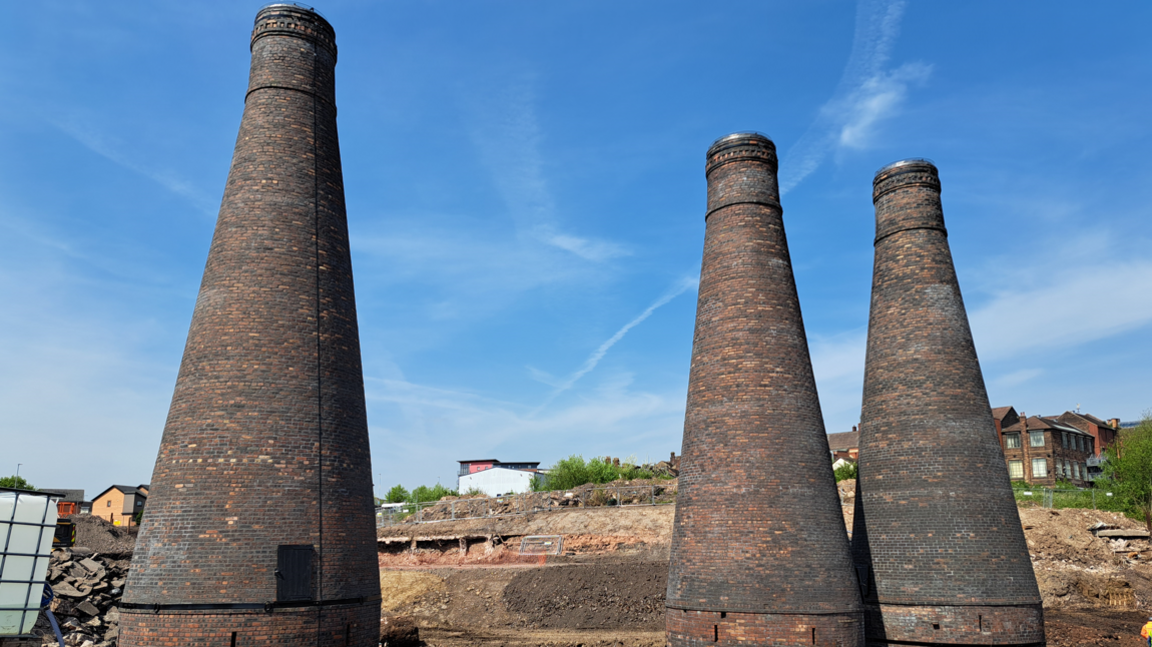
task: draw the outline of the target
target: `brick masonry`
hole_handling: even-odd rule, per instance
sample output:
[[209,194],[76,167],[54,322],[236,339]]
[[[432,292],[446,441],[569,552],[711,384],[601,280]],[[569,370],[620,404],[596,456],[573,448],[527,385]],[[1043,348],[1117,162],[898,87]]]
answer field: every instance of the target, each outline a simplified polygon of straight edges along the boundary
[[[237,645],[304,644],[299,635],[318,645],[376,645],[378,637],[379,599],[371,473],[362,374],[334,102],[335,35],[330,25],[313,11],[290,5],[271,5],[258,12],[253,34],[250,82],[234,155],[153,476],[152,487],[124,597],[122,645],[229,645],[234,630]],[[283,544],[313,545],[312,600],[344,605],[263,610],[277,595],[277,546]],[[134,612],[133,606],[161,605],[158,612]],[[185,611],[174,605],[198,605],[215,611]]]
[[776,179],[777,159],[774,144],[760,134],[736,134],[718,140],[707,153],[708,211],[692,358],[667,597],[667,634],[670,645],[740,645],[753,644],[812,645],[814,627],[817,643],[853,647],[863,643],[863,613],[836,489],[784,229]]
[[1041,601],[1010,485],[947,241],[936,166],[921,160],[910,160],[883,168],[873,181],[877,230],[860,436],[859,473],[853,545],[867,611],[868,644],[978,644],[1031,645],[1044,643]]

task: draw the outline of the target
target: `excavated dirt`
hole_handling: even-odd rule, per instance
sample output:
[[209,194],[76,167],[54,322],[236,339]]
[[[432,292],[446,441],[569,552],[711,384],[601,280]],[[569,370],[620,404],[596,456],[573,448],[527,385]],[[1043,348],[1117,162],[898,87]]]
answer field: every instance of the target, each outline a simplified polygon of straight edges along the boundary
[[1118,513],[1080,509],[1064,509],[1022,508],[1020,515],[1045,607],[1051,609],[1065,607],[1146,608],[1152,605],[1152,551],[1147,540],[1108,539],[1096,536],[1088,529],[1098,524],[1121,529],[1143,529],[1142,525]]
[[[501,518],[414,524],[381,530],[382,552],[382,583],[396,578],[412,602],[396,605],[395,613],[411,614],[420,625],[425,644],[441,647],[484,645],[622,646],[641,647],[664,645],[662,626],[669,540],[674,513],[674,506],[577,508]],[[1019,511],[1044,603],[1049,644],[1054,646],[1087,645],[1134,647],[1145,644],[1138,631],[1152,611],[1152,547],[1145,539],[1125,540],[1096,537],[1089,528],[1101,524],[1110,528],[1140,529],[1143,525],[1115,513],[1094,510],[1025,508]],[[525,558],[517,555],[520,536],[562,534],[565,548],[562,555]],[[855,481],[838,483],[847,529],[851,529]],[[419,543],[416,557],[402,554],[414,536]],[[466,554],[458,549],[458,536],[470,537]],[[399,581],[415,572],[429,575],[431,579]]]
[[668,566],[666,562],[655,563],[621,564],[608,568],[592,565],[575,565],[533,569],[516,574],[504,589],[503,600],[508,612],[521,616],[521,626],[532,628],[592,629],[624,626],[635,629],[661,630],[664,617],[664,593],[666,589]]
[[1141,611],[1118,611],[1114,610],[1061,608],[1055,610],[1045,609],[1045,626],[1048,647],[1145,647],[1147,641],[1139,636],[1141,626],[1147,621],[1148,613]]
[[102,518],[87,514],[75,514],[64,518],[75,523],[76,537],[76,546],[88,548],[99,554],[116,559],[130,558],[134,550],[136,538],[136,528],[129,529],[114,525],[110,522]]

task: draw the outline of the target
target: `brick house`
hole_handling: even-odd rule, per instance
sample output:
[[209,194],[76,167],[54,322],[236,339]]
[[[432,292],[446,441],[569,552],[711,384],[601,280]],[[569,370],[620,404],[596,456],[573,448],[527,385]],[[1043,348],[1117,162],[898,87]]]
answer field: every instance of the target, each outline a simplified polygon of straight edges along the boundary
[[842,459],[849,460],[853,462],[857,461],[859,449],[859,432],[857,427],[853,426],[852,431],[846,432],[833,433],[827,435],[830,450],[834,461]]
[[137,486],[113,485],[94,498],[91,505],[91,514],[106,519],[115,524],[131,525],[131,519],[138,512],[143,510],[147,499],[149,486],[145,483]]
[[1092,478],[1088,468],[1089,460],[1096,457],[1095,437],[1088,433],[1051,417],[1035,416],[1029,417],[1021,411],[1018,415],[1012,407],[1003,407],[992,410],[1011,479],[1038,485],[1054,486],[1058,480],[1080,487],[1089,486]]

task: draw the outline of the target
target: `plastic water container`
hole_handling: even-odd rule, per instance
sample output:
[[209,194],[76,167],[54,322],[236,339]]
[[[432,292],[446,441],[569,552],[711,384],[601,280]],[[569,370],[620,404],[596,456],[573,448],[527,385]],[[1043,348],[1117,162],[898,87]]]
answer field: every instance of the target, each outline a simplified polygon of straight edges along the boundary
[[57,501],[61,496],[41,493],[0,488],[0,636],[27,635],[32,629],[38,616],[48,568],[57,517]]

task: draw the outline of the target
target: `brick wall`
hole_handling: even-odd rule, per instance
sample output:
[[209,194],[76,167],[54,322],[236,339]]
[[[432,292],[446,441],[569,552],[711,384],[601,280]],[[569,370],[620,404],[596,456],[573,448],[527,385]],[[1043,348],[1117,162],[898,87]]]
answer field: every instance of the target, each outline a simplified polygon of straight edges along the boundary
[[667,600],[668,638],[671,645],[736,644],[752,640],[786,640],[785,644],[811,644],[810,627],[816,626],[820,641],[834,636],[845,647],[862,644],[862,611],[843,523],[786,241],[776,179],[777,161],[774,144],[762,135],[737,134],[717,141],[707,154],[708,210],[673,536]]
[[[227,183],[151,484],[152,488],[123,601],[135,624],[122,633],[124,647],[164,644],[222,644],[219,638],[238,630],[238,644],[303,644],[288,638],[302,632],[318,645],[376,645],[379,604],[371,473],[359,346],[334,103],[335,39],[331,26],[317,14],[295,6],[273,5],[259,11],[253,35],[250,83]],[[277,597],[277,546],[283,544],[313,545],[312,598],[324,601],[363,599],[362,609],[345,612],[361,619],[351,644],[326,628],[330,611],[230,611],[229,627],[212,625],[220,618],[185,612],[171,605],[197,604],[227,611],[227,605],[263,605]],[[158,605],[161,613],[132,614],[132,605]]]
[[[940,182],[934,164],[912,160],[880,170],[874,181],[877,232],[862,411],[858,489],[853,545],[869,612],[868,643],[1032,644],[1043,641],[1039,593],[1023,535],[948,246],[940,198]],[[971,629],[980,623],[970,610],[986,606],[994,618],[988,631]]]

